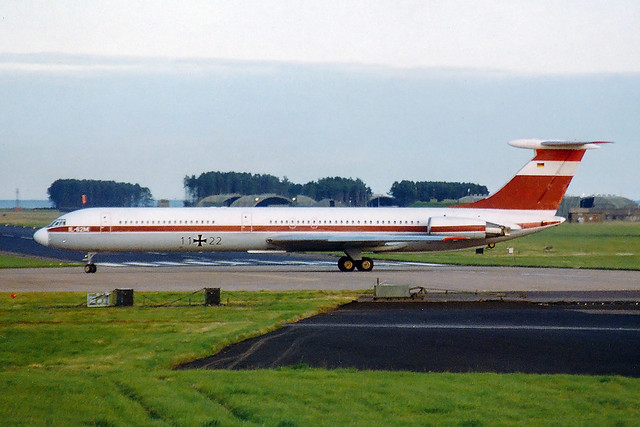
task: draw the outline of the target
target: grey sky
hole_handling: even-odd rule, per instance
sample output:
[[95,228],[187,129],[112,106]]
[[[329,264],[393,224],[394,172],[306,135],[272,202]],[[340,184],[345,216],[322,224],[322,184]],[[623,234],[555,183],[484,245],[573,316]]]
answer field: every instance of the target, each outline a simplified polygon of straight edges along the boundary
[[122,55],[169,58],[209,58],[256,61],[375,64],[404,68],[450,67],[491,69],[529,73],[640,72],[640,3],[636,1],[553,1],[364,1],[337,0],[307,1],[118,1],[5,1],[1,3],[0,53],[55,52],[77,54]]
[[26,2],[0,2],[0,199],[12,199],[18,186],[23,198],[46,198],[46,189],[56,178],[90,178],[137,182],[151,189],[155,197],[182,198],[182,177],[211,170],[231,170],[274,174],[301,183],[327,176],[361,177],[377,192],[387,192],[394,179],[475,181],[496,190],[529,158],[531,153],[506,146],[507,140],[528,137],[615,140],[615,145],[588,153],[569,191],[573,193],[617,193],[640,200],[638,182],[640,90],[640,3],[634,1],[572,2],[91,2]]

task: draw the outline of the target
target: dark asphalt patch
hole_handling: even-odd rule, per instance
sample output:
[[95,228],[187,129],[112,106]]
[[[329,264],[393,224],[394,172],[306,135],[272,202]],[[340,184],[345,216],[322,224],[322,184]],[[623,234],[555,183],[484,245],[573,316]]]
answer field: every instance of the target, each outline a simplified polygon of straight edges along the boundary
[[254,369],[298,365],[326,368],[352,368],[366,370],[396,370],[422,372],[471,372],[614,375],[640,377],[640,311],[587,311],[527,304],[493,302],[465,304],[370,304],[352,303],[332,312],[287,325],[277,331],[228,347],[216,355],[182,365],[177,369]]

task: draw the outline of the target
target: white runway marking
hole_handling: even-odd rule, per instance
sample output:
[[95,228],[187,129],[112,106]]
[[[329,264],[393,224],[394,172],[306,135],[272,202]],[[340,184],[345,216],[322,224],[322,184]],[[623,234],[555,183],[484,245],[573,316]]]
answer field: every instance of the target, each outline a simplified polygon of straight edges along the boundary
[[608,327],[556,326],[532,325],[474,325],[452,324],[370,324],[344,323],[340,324],[334,323],[291,323],[285,325],[295,327],[324,328],[364,328],[381,329],[385,328],[394,329],[424,329],[445,330],[450,329],[473,330],[523,330],[546,331],[569,331],[610,332],[640,332],[640,327],[636,328],[628,327]]
[[124,264],[128,266],[147,267],[155,267],[158,265],[154,263],[138,262],[125,262]]
[[[144,267],[176,267],[199,266],[215,266],[219,267],[230,266],[305,266],[334,267],[338,262],[321,260],[308,261],[302,260],[286,260],[282,261],[274,260],[247,259],[239,260],[222,260],[210,259],[212,260],[188,258],[181,261],[153,261],[149,262],[127,261],[119,263],[107,262],[99,262],[95,265],[106,267],[123,267],[127,266]],[[445,266],[441,264],[410,262],[379,261],[375,263],[375,267],[383,269],[404,266],[433,267]]]
[[113,263],[106,262],[102,263],[96,263],[96,265],[103,267],[126,267],[126,265],[122,263]]
[[205,261],[191,260],[185,260],[184,263],[186,265],[191,265],[210,266],[214,266],[219,265],[218,262]]
[[[337,261],[319,260],[314,260],[308,261],[299,259],[297,260],[265,260],[250,258],[235,260],[223,260],[199,258],[186,258],[181,261],[152,261],[144,262],[140,261],[108,262],[97,262],[96,265],[104,267],[147,267],[151,268],[158,267],[192,267],[196,266],[207,267],[232,267],[255,266],[294,266],[333,268],[337,266]],[[382,270],[408,266],[415,267],[447,267],[443,264],[438,264],[414,262],[386,261],[375,261],[375,268]]]

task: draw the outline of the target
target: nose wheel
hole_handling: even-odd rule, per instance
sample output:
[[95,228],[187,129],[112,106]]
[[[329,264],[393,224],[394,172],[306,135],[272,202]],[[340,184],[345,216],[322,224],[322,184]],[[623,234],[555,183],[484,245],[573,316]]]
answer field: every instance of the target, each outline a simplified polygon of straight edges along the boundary
[[84,272],[88,274],[92,273],[96,273],[97,269],[97,267],[93,262],[93,258],[95,255],[95,253],[89,252],[86,257],[85,259],[87,263],[84,267]]

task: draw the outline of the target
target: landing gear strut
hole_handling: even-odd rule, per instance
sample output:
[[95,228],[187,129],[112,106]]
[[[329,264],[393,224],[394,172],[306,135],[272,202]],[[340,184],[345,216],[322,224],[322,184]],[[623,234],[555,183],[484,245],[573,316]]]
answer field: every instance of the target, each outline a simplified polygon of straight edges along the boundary
[[89,252],[86,257],[87,264],[84,267],[85,274],[86,273],[96,273],[97,269],[97,267],[93,262],[93,258],[95,255],[95,253]]

